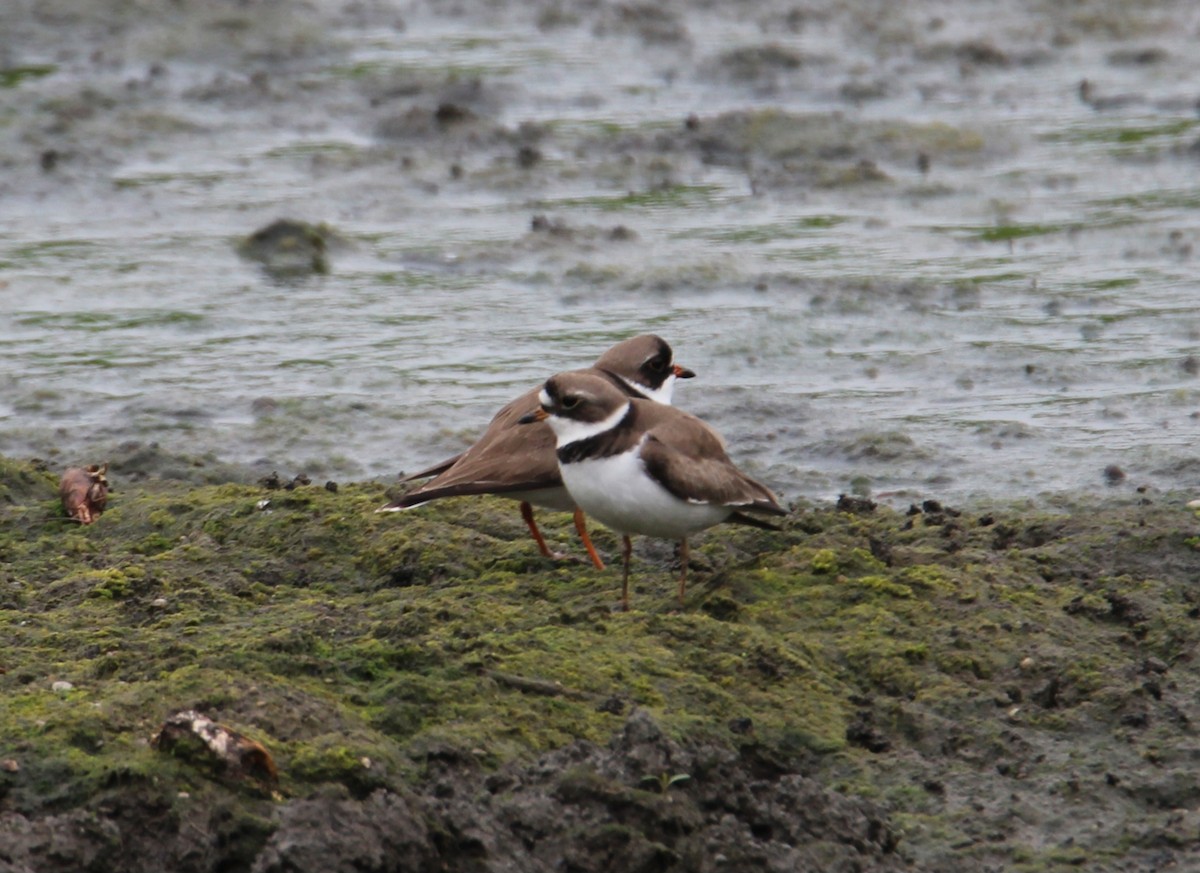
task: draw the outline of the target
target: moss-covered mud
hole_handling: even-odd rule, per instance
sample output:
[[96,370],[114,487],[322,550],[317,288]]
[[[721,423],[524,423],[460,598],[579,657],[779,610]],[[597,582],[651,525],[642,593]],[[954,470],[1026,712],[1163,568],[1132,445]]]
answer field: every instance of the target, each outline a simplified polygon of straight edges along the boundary
[[[1047,511],[1008,506],[969,510],[799,507],[781,533],[719,527],[693,544],[694,578],[684,610],[675,606],[671,550],[658,543],[639,544],[632,613],[615,613],[619,573],[539,559],[511,502],[463,499],[399,514],[374,514],[387,495],[377,483],[283,489],[151,479],[116,486],[107,512],[89,528],[66,521],[57,502],[55,476],[26,463],[0,461],[0,870],[629,870],[1137,870],[1198,863],[1200,676],[1192,656],[1200,636],[1200,524],[1176,499],[1164,496]],[[279,770],[275,782],[234,775],[198,752],[167,754],[150,744],[164,718],[192,708],[267,746]],[[558,549],[578,551],[568,518],[543,524]],[[615,559],[615,541],[598,530],[597,545]]]

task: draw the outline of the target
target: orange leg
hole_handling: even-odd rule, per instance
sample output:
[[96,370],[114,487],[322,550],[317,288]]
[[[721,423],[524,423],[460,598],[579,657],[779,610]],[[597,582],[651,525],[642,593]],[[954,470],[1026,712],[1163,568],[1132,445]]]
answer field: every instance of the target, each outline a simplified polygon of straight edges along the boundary
[[629,535],[623,535],[623,559],[624,567],[622,593],[622,611],[629,611],[629,596],[628,589],[630,562],[632,547],[631,541]]
[[523,501],[520,504],[520,511],[523,519],[527,525],[540,550],[541,554],[546,557],[555,557],[554,553],[549,550],[541,533],[534,519],[532,507],[530,503]]
[[678,591],[678,598],[681,608],[684,604],[684,600],[686,587],[686,581],[689,555],[687,539],[683,538],[680,543],[681,576],[680,577]]
[[581,509],[576,508],[574,514],[574,523],[580,538],[584,545],[596,569],[603,570],[605,566],[595,549],[588,533],[584,514]]

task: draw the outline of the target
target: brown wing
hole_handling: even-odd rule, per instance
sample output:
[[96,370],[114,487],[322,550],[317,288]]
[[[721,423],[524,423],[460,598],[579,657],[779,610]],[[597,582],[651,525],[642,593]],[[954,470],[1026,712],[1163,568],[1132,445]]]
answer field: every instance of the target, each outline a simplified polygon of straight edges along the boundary
[[673,495],[689,502],[733,506],[741,510],[785,515],[786,511],[768,488],[740,471],[729,458],[719,435],[699,419],[676,410],[652,405],[645,413],[657,420],[649,430],[640,454],[648,473]]
[[[443,497],[531,490],[562,485],[554,450],[556,441],[552,430],[545,424],[518,425],[520,418],[538,408],[539,384],[504,406],[492,418],[487,429],[477,442],[458,456],[404,477],[401,481],[406,482],[431,476],[436,477],[405,495],[389,506],[405,507]],[[590,368],[582,371],[605,378],[627,394],[630,390],[626,384],[610,373]]]
[[[480,471],[478,462],[481,457],[495,460],[498,452],[513,447],[513,443],[521,443],[537,435],[520,432],[514,434],[518,439],[505,441],[502,436],[514,428],[523,427],[516,424],[519,418],[538,407],[537,395],[539,388],[534,388],[504,406],[492,418],[486,431],[472,446],[460,454],[414,473],[403,476],[399,481],[406,482],[433,477],[440,477],[427,483],[418,490],[423,493],[436,487],[442,475],[452,470],[457,471],[441,485],[462,484],[464,474],[469,475],[468,471],[487,473],[486,464]],[[553,435],[546,426],[545,431],[550,434],[551,461],[553,459]],[[465,493],[491,493],[490,488],[477,492],[460,492]],[[406,498],[418,492],[409,492]],[[427,495],[424,499],[436,499]]]
[[417,472],[400,477],[399,481],[403,483],[433,477],[447,470],[462,458],[464,453],[463,453]]
[[405,507],[439,498],[464,495],[536,490],[562,485],[555,453],[555,436],[549,426],[543,423],[520,425],[515,424],[510,428],[490,432],[447,469],[420,487],[404,495],[392,505]]

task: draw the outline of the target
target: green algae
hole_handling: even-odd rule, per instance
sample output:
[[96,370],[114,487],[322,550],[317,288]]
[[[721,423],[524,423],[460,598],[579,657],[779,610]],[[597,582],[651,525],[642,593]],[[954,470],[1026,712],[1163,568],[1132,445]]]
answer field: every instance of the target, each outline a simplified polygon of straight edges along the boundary
[[35,80],[55,73],[58,68],[54,65],[35,65],[17,66],[0,68],[0,88],[13,88],[28,80]]
[[672,233],[673,238],[682,239],[702,239],[723,242],[760,244],[792,239],[801,236],[806,236],[815,231],[831,229],[849,221],[848,216],[834,215],[814,215],[792,220],[757,224],[691,229]]
[[[986,516],[805,511],[782,533],[720,528],[695,542],[694,554],[717,569],[694,575],[684,609],[674,603],[674,572],[666,560],[635,557],[633,611],[612,612],[620,582],[615,572],[539,559],[510,503],[493,499],[447,501],[404,514],[376,514],[386,489],[371,483],[281,490],[149,480],[120,486],[99,522],[82,528],[63,521],[53,474],[0,458],[0,634],[8,642],[1,665],[0,758],[18,761],[20,773],[4,775],[0,801],[23,811],[74,808],[105,792],[138,790],[171,798],[179,791],[231,793],[254,834],[265,790],[150,748],[150,739],[170,712],[194,708],[267,746],[280,770],[276,794],[288,799],[334,784],[361,798],[377,788],[413,784],[448,750],[491,769],[581,740],[607,743],[633,707],[645,708],[675,741],[755,748],[764,759],[799,762],[852,792],[886,799],[914,836],[948,846],[970,834],[973,818],[921,782],[973,784],[996,767],[1016,767],[1015,732],[1027,748],[1057,749],[1065,737],[1094,736],[1077,754],[1087,767],[1104,766],[1111,730],[1134,730],[1145,703],[1200,687],[1185,665],[1200,636],[1190,582],[1199,566],[1196,519],[1184,511],[1135,506],[1067,515],[991,511]],[[1131,750],[1159,762],[1176,757],[1166,716],[1151,721]],[[548,518],[544,528],[556,547],[573,550],[569,519]],[[1148,682],[1155,671],[1170,670],[1178,693]],[[596,543],[611,556],[617,541],[598,530]],[[1096,850],[1119,851],[1114,842],[1093,836]],[[1067,779],[1044,761],[1045,779]]]

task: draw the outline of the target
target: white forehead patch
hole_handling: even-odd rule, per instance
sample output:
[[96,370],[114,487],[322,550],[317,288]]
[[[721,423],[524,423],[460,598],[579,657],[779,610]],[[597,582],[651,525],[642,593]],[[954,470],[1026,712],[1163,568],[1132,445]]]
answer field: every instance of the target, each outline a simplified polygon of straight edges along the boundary
[[543,386],[538,395],[538,403],[544,408],[551,406],[551,398]]

